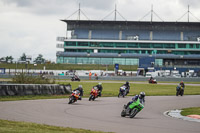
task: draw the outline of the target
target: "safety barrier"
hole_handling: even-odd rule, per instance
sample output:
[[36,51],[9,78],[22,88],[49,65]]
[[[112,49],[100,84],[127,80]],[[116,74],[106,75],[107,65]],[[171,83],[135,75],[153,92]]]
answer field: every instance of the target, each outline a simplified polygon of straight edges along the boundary
[[17,95],[21,96],[26,95],[58,95],[69,94],[71,91],[71,85],[66,85],[50,84],[0,84],[0,96],[12,96]]

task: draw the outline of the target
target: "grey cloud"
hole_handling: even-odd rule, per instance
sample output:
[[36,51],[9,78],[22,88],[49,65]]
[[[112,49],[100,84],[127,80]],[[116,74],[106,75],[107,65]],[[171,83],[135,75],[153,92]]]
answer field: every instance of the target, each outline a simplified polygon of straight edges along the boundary
[[34,6],[32,5],[36,2],[32,0],[4,0],[2,1],[6,4],[15,4],[20,7],[27,7]]
[[76,2],[82,3],[80,4],[84,6],[82,7],[92,8],[98,10],[109,10],[113,9],[114,11],[115,2],[116,4],[117,0],[79,0]]
[[68,13],[71,7],[72,9],[76,6],[75,2],[77,1],[73,0],[2,0],[4,4],[11,5],[15,4],[18,8],[18,10],[21,10],[36,14],[43,15],[47,15],[62,14],[66,14],[67,11]]
[[[32,8],[35,8],[33,11],[36,9],[39,11],[34,13],[40,13],[44,12],[48,13],[48,12],[48,10],[50,14],[54,12],[51,12],[52,9],[56,9],[55,12],[55,13],[62,12],[67,9],[70,10],[72,10],[72,6],[70,5],[76,6],[78,11],[78,6],[79,2],[81,4],[81,8],[90,8],[98,10],[109,10],[114,9],[114,6],[117,1],[118,0],[1,0],[6,4],[16,4],[17,7],[25,8],[29,8],[29,10],[32,10]],[[44,9],[47,10],[47,11],[44,11]]]
[[200,1],[198,0],[178,0],[180,4],[186,8],[187,10],[187,6],[190,5],[191,9],[194,9],[195,7],[195,9],[200,7]]

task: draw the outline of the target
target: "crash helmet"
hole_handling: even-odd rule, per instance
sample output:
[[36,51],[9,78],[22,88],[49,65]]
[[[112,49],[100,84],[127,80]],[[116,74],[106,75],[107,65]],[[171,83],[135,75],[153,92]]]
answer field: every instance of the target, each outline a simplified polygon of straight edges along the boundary
[[98,85],[102,85],[101,81],[100,83],[99,81]]
[[140,97],[143,98],[145,97],[145,92],[140,92]]
[[79,85],[78,88],[82,88],[82,85]]
[[180,83],[178,86],[177,84],[177,88],[181,88],[181,87]]
[[96,90],[98,89],[96,86],[92,87]]
[[126,81],[126,85],[129,85],[129,83],[130,82]]

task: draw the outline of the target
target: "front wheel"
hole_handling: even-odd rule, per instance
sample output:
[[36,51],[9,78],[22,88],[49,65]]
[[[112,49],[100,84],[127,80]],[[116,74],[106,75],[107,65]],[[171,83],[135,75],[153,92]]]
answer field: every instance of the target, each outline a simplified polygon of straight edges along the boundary
[[89,100],[90,102],[91,100],[93,96],[94,95],[90,95]]
[[183,90],[182,90],[180,95],[183,96],[184,92]]
[[122,109],[121,116],[121,117],[125,117],[126,116],[126,112],[123,110]]
[[69,98],[69,100],[68,104],[72,104],[73,102],[72,98]]
[[138,112],[138,110],[139,109],[135,108],[130,112],[130,118],[136,117],[135,116]]
[[177,91],[176,94],[177,97],[179,95],[179,91]]
[[72,104],[72,103],[76,102],[76,101],[75,97],[71,96],[69,99],[69,100],[68,104]]

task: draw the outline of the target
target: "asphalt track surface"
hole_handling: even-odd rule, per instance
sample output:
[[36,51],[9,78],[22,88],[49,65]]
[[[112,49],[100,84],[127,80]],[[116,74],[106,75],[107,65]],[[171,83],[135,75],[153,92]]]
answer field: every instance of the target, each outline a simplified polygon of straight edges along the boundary
[[145,107],[135,118],[131,119],[128,117],[121,117],[120,114],[122,110],[124,104],[126,104],[132,97],[119,98],[115,97],[111,97],[99,98],[94,101],[88,101],[88,98],[85,98],[78,102],[73,104],[68,105],[68,99],[59,99],[37,100],[12,101],[6,102],[0,102],[0,119],[31,122],[66,127],[81,128],[85,129],[105,131],[121,133],[131,133],[135,132],[148,133],[200,133],[200,123],[196,122],[191,122],[169,117],[163,115],[164,112],[173,109],[179,109],[187,107],[200,107],[200,95],[195,95],[193,96],[185,96],[181,97],[171,96],[147,96],[146,99]]

